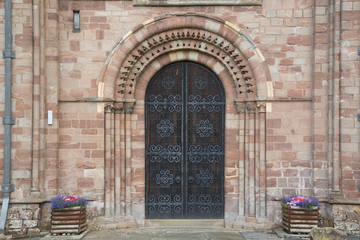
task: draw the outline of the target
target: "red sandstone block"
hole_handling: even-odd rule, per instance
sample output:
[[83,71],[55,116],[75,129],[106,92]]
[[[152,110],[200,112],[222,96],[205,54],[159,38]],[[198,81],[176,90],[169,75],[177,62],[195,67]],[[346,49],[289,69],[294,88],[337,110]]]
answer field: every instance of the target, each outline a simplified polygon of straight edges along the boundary
[[64,1],[59,1],[58,3],[58,7],[59,11],[68,11],[68,7],[69,5],[68,0],[62,0]]
[[275,150],[292,150],[292,144],[290,143],[275,143]]
[[345,179],[342,181],[343,185],[343,190],[346,191],[357,191],[357,185],[355,180],[349,180]]
[[282,175],[281,170],[268,169],[267,173],[267,177],[282,177]]
[[283,171],[284,177],[291,177],[298,176],[298,170],[292,169],[288,169]]
[[294,188],[298,188],[299,186],[299,178],[288,178],[288,187]]
[[105,1],[85,1],[84,4],[84,8],[87,10],[105,10]]
[[98,133],[97,130],[98,129],[81,129],[81,134],[84,135],[96,135]]
[[96,167],[96,165],[95,160],[83,159],[78,159],[80,160],[76,160],[76,164],[77,168],[82,169],[95,169]]
[[97,143],[81,143],[81,149],[97,149]]
[[78,178],[77,181],[77,187],[80,188],[93,188],[94,186],[94,179],[92,178]]
[[287,91],[289,97],[293,97],[298,98],[303,97],[303,95],[304,95],[302,90],[297,90],[291,89]]
[[287,183],[287,179],[285,178],[277,178],[277,187],[281,188],[288,187]]
[[281,119],[271,119],[267,120],[267,127],[272,128],[281,128]]
[[91,16],[90,19],[90,23],[106,23],[107,21],[107,17],[103,16]]
[[59,135],[59,141],[71,141],[72,139],[73,138],[69,135]]
[[281,152],[281,159],[284,160],[289,160],[296,159],[297,153],[295,152]]
[[287,44],[292,45],[300,45],[301,41],[301,37],[299,36],[291,36],[287,38]]
[[354,21],[359,20],[360,12],[360,11],[343,11],[342,14],[342,20],[345,21]]
[[272,187],[277,187],[277,180],[276,182],[277,178],[268,178],[267,181],[267,187],[271,188]]
[[70,50],[73,51],[80,51],[80,42],[78,41],[70,41]]
[[59,121],[59,127],[62,128],[70,128],[71,126],[71,121],[69,120],[63,120]]
[[59,17],[57,13],[48,13],[47,17],[48,15],[48,20],[51,20],[58,21]]

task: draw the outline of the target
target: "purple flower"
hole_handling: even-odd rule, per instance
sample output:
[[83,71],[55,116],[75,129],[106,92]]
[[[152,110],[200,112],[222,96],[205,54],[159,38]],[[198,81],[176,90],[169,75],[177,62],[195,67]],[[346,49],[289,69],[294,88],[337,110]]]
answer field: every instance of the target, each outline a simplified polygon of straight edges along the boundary
[[290,206],[294,206],[307,209],[309,211],[311,211],[314,207],[319,206],[319,201],[314,197],[309,197],[298,195],[291,195],[287,197],[285,196],[281,199],[283,204]]
[[73,196],[67,195],[63,196],[59,195],[58,196],[51,198],[52,209],[60,209],[78,206],[86,206],[87,204],[87,200],[84,198],[80,198]]

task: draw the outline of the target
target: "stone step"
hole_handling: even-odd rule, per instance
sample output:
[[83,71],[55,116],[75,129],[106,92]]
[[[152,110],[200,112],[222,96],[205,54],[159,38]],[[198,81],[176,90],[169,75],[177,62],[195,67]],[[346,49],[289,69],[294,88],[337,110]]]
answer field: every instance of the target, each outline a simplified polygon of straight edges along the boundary
[[148,219],[146,220],[145,221],[145,227],[154,228],[191,228],[195,229],[200,228],[224,228],[225,224],[224,220],[222,219],[180,219],[176,220],[172,219],[166,219],[162,220],[158,219]]

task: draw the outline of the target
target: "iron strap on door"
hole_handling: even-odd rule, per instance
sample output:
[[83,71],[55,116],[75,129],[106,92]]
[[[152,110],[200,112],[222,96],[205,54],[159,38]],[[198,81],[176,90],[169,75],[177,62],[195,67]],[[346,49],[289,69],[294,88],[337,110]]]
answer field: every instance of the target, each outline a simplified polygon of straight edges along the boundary
[[146,94],[146,218],[163,218],[167,219],[188,218],[223,218],[224,212],[224,106],[225,106],[223,89],[219,80],[210,70],[198,64],[187,62],[179,62],[168,66],[159,71],[150,82]]

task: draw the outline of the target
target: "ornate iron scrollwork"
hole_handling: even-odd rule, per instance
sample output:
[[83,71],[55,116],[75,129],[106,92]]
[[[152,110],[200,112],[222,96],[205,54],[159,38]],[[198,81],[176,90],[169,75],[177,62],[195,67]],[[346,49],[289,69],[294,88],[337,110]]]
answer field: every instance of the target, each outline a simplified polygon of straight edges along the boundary
[[206,110],[211,113],[212,112],[219,112],[221,108],[222,104],[221,99],[219,95],[209,95],[205,98],[199,95],[189,95],[187,104],[189,112],[200,112],[204,110]]
[[160,113],[164,110],[168,110],[170,112],[176,112],[178,113],[182,111],[182,105],[183,105],[181,96],[179,95],[169,95],[168,97],[164,97],[160,95],[151,95],[150,97],[150,101],[148,102],[147,103],[151,112],[156,112]]
[[160,188],[169,188],[174,182],[174,175],[169,173],[171,172],[168,170],[161,170],[159,174],[156,175],[156,182],[159,186],[160,184]]
[[208,170],[202,170],[197,174],[196,175],[196,183],[202,187],[210,187],[211,184],[214,183],[214,174],[211,173],[210,170],[206,169]]
[[203,75],[198,75],[200,76],[197,76],[194,82],[195,87],[200,90],[202,90],[206,88],[208,84],[208,82]]
[[210,135],[214,133],[214,129],[213,124],[209,121],[211,120],[207,119],[205,120],[200,120],[200,122],[196,124],[196,133],[201,137],[210,137]]
[[166,90],[170,90],[175,86],[175,82],[174,78],[170,76],[167,76],[163,79],[162,83],[162,87],[166,89]]
[[220,145],[210,145],[206,148],[207,147],[204,148],[200,145],[191,145],[189,146],[188,157],[189,155],[188,160],[192,163],[199,163],[203,161],[207,161],[211,163],[216,163],[220,161],[220,160],[224,155]]
[[170,137],[170,136],[174,131],[174,124],[169,121],[171,120],[160,120],[160,122],[156,125],[157,131],[158,134],[162,137]]
[[177,163],[181,161],[182,151],[182,149],[180,145],[170,145],[165,149],[160,145],[150,145],[147,155],[149,158],[150,162],[155,163],[160,163],[164,160],[166,162],[173,163]]

